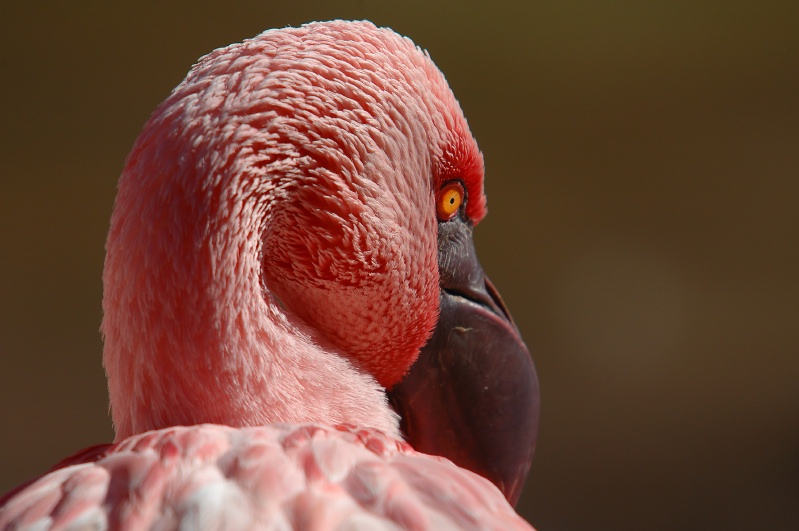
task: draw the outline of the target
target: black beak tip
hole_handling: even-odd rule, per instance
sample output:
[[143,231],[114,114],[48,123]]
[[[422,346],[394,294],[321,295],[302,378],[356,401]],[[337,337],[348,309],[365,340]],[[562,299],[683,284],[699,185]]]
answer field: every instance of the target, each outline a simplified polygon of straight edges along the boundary
[[487,478],[500,488],[510,503],[515,504],[518,500],[531,463],[537,432],[539,409],[539,394],[537,376],[529,353],[498,296],[495,297],[502,311],[442,290],[440,318],[435,332],[406,377],[389,392],[391,402],[402,418],[402,428],[410,444],[419,451],[444,457]]

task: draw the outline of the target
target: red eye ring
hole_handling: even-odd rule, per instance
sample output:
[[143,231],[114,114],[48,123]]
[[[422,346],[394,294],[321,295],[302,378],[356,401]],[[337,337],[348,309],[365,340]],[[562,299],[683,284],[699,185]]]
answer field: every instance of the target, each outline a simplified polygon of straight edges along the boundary
[[450,181],[443,186],[439,191],[437,195],[436,202],[437,216],[440,221],[447,221],[451,219],[456,215],[464,201],[465,197],[465,192],[462,184],[458,181]]

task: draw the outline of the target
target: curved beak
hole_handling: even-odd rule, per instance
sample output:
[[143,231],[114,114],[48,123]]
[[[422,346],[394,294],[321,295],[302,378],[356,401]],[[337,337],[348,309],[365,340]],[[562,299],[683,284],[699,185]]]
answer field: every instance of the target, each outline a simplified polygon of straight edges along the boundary
[[471,470],[494,482],[513,506],[518,501],[534,453],[539,417],[539,391],[536,373],[531,357],[510,315],[496,290],[485,275],[476,257],[470,225],[458,218],[439,224],[440,317],[433,334],[406,376],[388,392],[389,400],[401,417],[401,427],[408,441],[417,451],[445,457],[462,467]]

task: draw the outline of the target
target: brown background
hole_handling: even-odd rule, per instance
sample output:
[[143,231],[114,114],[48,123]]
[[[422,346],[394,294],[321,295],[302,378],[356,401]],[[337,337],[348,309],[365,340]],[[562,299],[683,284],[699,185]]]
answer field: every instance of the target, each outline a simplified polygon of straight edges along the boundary
[[482,261],[510,306],[535,357],[543,388],[543,409],[539,448],[519,511],[543,530],[799,529],[799,6],[799,2],[481,2],[319,2],[179,3],[145,2],[123,9],[110,2],[37,3],[1,1],[0,6],[0,406],[0,492],[33,475],[80,447],[110,439],[99,333],[103,244],[118,175],[126,154],[147,117],[201,54],[269,28],[328,18],[368,18],[408,35],[431,53],[458,97],[486,156],[490,215],[476,233]]

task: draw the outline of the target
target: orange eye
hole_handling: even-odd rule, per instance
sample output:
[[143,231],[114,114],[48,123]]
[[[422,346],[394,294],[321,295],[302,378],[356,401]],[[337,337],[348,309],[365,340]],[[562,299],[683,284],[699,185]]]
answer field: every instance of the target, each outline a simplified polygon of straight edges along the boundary
[[437,200],[437,216],[440,221],[446,221],[455,216],[463,202],[465,193],[462,185],[457,181],[451,181],[444,186],[438,193]]

